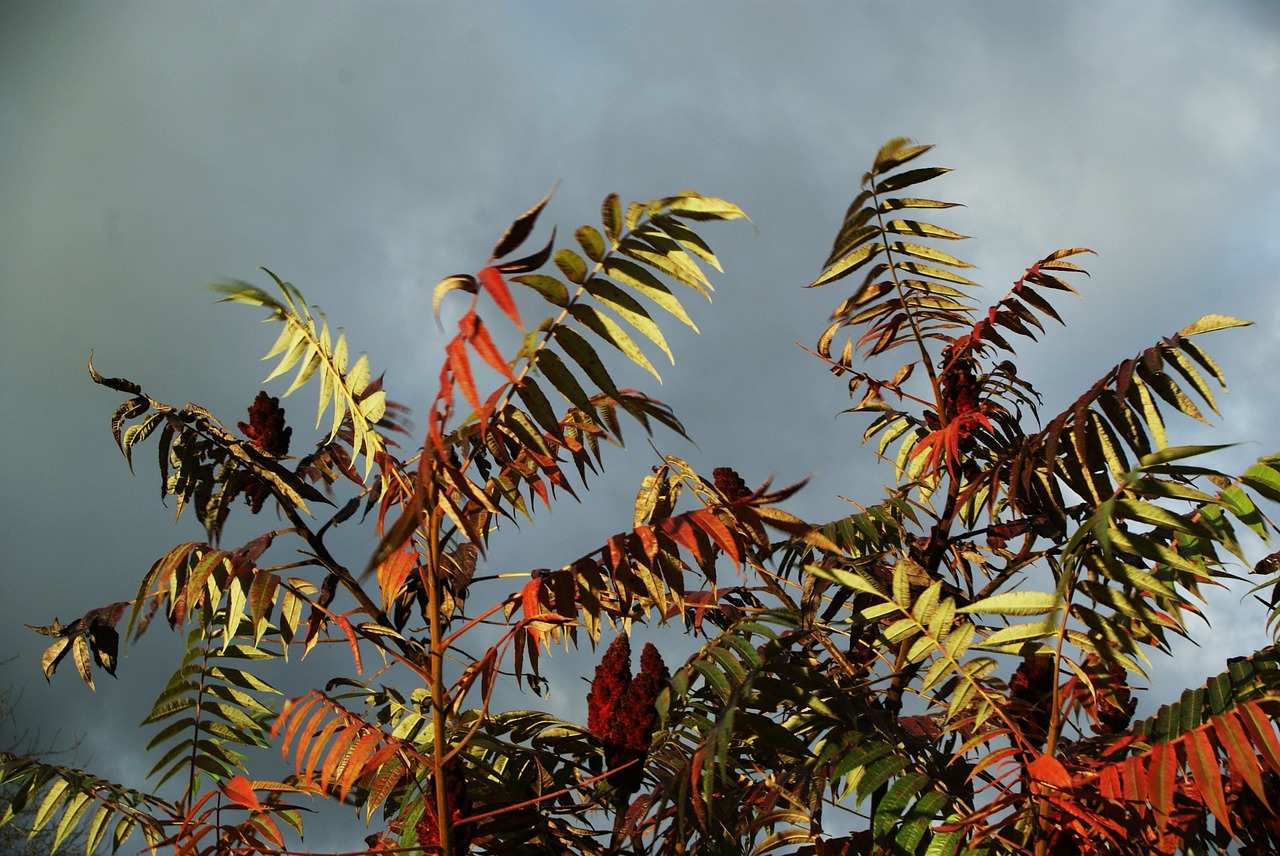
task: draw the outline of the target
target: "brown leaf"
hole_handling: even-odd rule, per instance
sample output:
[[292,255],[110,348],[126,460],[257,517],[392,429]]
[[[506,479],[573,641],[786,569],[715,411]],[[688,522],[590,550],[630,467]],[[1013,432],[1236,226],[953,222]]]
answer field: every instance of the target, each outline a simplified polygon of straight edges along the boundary
[[493,251],[493,259],[500,259],[520,246],[531,232],[535,225],[537,218],[556,190],[558,183],[534,206],[514,221],[499,240]]
[[88,369],[92,380],[96,383],[118,391],[134,395],[140,394],[142,390],[139,385],[124,378],[108,378],[101,375],[95,370],[92,361],[92,356],[91,354],[88,363]]

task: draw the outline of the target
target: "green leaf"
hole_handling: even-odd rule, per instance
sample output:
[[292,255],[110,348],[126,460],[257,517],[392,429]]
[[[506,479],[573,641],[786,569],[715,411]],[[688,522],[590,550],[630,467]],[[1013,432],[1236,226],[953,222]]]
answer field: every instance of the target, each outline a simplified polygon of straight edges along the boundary
[[92,794],[81,791],[73,796],[69,802],[62,818],[59,823],[49,853],[54,853],[76,826],[84,812],[95,801]]
[[603,264],[604,271],[615,280],[637,291],[680,320],[697,333],[698,329],[675,296],[657,277],[641,266],[631,261],[611,256]]
[[[576,330],[566,326],[557,326],[553,332],[555,340],[597,386],[601,391],[614,398],[621,397],[616,386],[596,352],[584,338]],[[595,412],[593,408],[585,411],[589,413]],[[538,360],[541,366],[543,357]]]
[[32,831],[38,831],[46,826],[58,809],[69,795],[70,783],[65,779],[58,779],[50,788],[38,807],[32,820]]
[[631,361],[658,379],[658,383],[662,383],[662,377],[632,338],[609,316],[583,303],[575,303],[567,309],[571,315],[584,326],[626,355]]
[[[805,571],[814,576],[831,581],[853,590],[883,597],[883,593],[859,574],[837,568],[828,568],[817,565],[805,565]],[[889,605],[894,611],[898,608],[896,604]]]
[[599,231],[588,225],[584,225],[575,232],[575,236],[587,257],[593,262],[599,263],[605,255],[605,245],[604,240]]
[[559,307],[564,307],[568,305],[569,295],[567,287],[559,280],[551,276],[540,274],[526,274],[513,277],[512,281],[522,284],[535,290],[548,302]]
[[601,211],[601,217],[606,236],[610,242],[616,244],[619,238],[622,226],[622,213],[620,207],[618,194],[612,192],[603,201]]
[[913,220],[892,220],[885,224],[884,231],[891,233],[914,235],[921,237],[949,240],[964,240],[971,237],[927,223]]
[[[897,269],[918,276],[925,276],[965,286],[976,287],[977,283],[951,271],[942,268],[913,261],[898,261],[893,265]],[[987,332],[987,337],[992,336],[991,330]]]
[[903,188],[928,181],[952,171],[947,168],[934,167],[910,170],[892,175],[874,185],[875,194],[881,195],[897,191]]
[[657,236],[651,236],[649,244],[633,236],[622,241],[618,248],[621,253],[653,268],[677,281],[709,296],[712,289],[709,282],[698,266],[676,242],[667,239],[661,248],[653,246]]
[[1186,326],[1179,332],[1179,336],[1188,337],[1223,329],[1227,329],[1236,327],[1251,326],[1253,322],[1237,319],[1230,316],[1218,314],[1209,314]]
[[557,252],[554,258],[556,265],[569,281],[579,285],[585,282],[587,278],[587,265],[580,255],[567,248]]
[[594,421],[599,422],[599,417],[587,394],[572,373],[565,365],[557,354],[552,351],[544,349],[537,354],[536,367],[558,392],[576,408]]
[[886,142],[879,150],[875,159],[871,175],[883,175],[933,149],[933,145],[919,145],[909,138],[905,137],[896,137]]
[[585,291],[601,303],[614,311],[641,333],[661,348],[674,365],[674,357],[660,329],[642,306],[629,295],[607,280],[593,278],[586,283]]
[[725,221],[745,218],[750,219],[740,207],[728,201],[714,197],[706,197],[691,191],[686,191],[681,194],[663,201],[671,213],[691,220],[708,221],[714,220]]
[[874,259],[884,252],[884,245],[878,244],[865,244],[854,252],[844,256],[832,265],[814,281],[806,288],[820,287],[848,276]]
[[1060,608],[1062,602],[1059,595],[1051,592],[1013,591],[998,594],[959,608],[955,611],[962,613],[979,613],[1001,615],[1016,615],[1020,616],[1039,615],[1051,613]]
[[1014,625],[1000,629],[976,644],[976,647],[999,650],[1015,651],[1025,642],[1043,638],[1055,632],[1058,628],[1058,621],[1052,616],[1043,620],[1020,625]]
[[1256,491],[1264,497],[1274,502],[1280,502],[1280,471],[1259,460],[1259,463],[1250,466],[1241,477],[1241,482],[1248,487]]

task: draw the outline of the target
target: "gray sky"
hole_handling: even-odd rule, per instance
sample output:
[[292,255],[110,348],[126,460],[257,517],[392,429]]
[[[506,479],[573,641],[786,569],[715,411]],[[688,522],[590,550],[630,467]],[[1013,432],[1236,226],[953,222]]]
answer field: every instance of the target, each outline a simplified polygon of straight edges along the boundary
[[[147,446],[132,478],[107,429],[119,397],[90,383],[84,368],[90,348],[101,372],[133,378],[159,399],[201,402],[230,424],[241,418],[267,371],[257,360],[275,337],[246,309],[216,307],[199,284],[226,276],[265,282],[261,265],[296,283],[386,375],[391,397],[423,413],[432,393],[443,340],[430,318],[431,286],[445,275],[478,269],[506,224],[563,179],[544,220],[568,230],[594,220],[606,192],[643,200],[687,188],[739,202],[755,221],[705,230],[726,265],[712,305],[689,303],[702,336],[667,327],[677,362],[650,391],[676,408],[699,447],[659,435],[658,446],[705,469],[729,463],[749,480],[815,478],[792,507],[815,520],[848,513],[836,496],[873,503],[890,474],[857,444],[865,422],[835,413],[850,404],[840,384],[794,344],[812,344],[844,290],[806,291],[878,145],[899,134],[939,145],[932,161],[955,168],[933,192],[967,205],[939,222],[978,239],[960,248],[997,299],[1028,263],[1063,245],[1097,249],[1081,299],[1058,303],[1069,327],[1022,351],[1022,367],[1053,405],[1066,403],[1114,363],[1212,310],[1255,320],[1258,326],[1205,339],[1233,386],[1217,441],[1256,441],[1220,460],[1228,468],[1280,447],[1280,301],[1280,15],[1270,3],[865,3],[91,4],[8,2],[0,10],[0,349],[6,407],[0,410],[0,533],[7,595],[0,602],[0,640],[18,658],[0,677],[27,687],[21,713],[29,723],[84,735],[100,772],[141,784],[145,738],[135,727],[179,655],[180,641],[153,630],[92,695],[69,673],[46,688],[38,672],[43,639],[22,628],[131,596],[143,571],[174,543],[200,537],[193,518],[173,526]],[[655,460],[636,430],[584,506],[567,506],[495,544],[490,572],[563,565],[627,524],[638,478]],[[1266,639],[1257,610],[1235,623],[1239,591],[1216,599],[1213,641],[1165,663],[1144,707],[1173,699],[1158,687],[1198,681]],[[300,445],[315,393],[308,388],[286,402]],[[227,533],[228,544],[273,524],[265,515]],[[578,685],[562,682],[553,704],[577,705]],[[370,545],[354,539],[342,545],[355,565]]]

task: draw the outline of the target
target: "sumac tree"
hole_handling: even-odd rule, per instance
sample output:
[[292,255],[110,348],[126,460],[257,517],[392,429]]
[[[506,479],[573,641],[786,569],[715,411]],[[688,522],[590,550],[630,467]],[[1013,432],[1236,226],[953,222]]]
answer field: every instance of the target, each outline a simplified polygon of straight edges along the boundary
[[[293,380],[279,397],[262,391],[234,430],[202,408],[158,402],[130,379],[90,376],[123,396],[110,427],[124,456],[154,440],[164,494],[201,521],[206,540],[179,544],[153,563],[132,599],[93,608],[71,624],[32,628],[54,639],[42,661],[49,677],[68,655],[91,688],[95,666],[114,674],[121,634],[136,639],[157,619],[185,633],[182,660],[152,709],[155,789],[148,792],[13,754],[0,755],[0,781],[14,797],[2,819],[34,806],[34,829],[81,830],[89,852],[121,849],[136,834],[149,849],[191,853],[294,853],[305,801],[321,797],[354,806],[370,829],[365,852],[930,854],[1209,853],[1235,841],[1248,852],[1272,852],[1280,777],[1280,672],[1274,647],[1243,658],[1138,722],[1133,693],[1155,653],[1189,634],[1203,588],[1222,584],[1245,558],[1238,531],[1269,539],[1273,527],[1257,503],[1280,500],[1280,457],[1264,457],[1237,476],[1204,463],[1219,447],[1170,445],[1164,420],[1216,413],[1223,377],[1199,337],[1246,322],[1212,314],[1117,364],[1060,413],[1044,413],[1034,385],[1018,371],[1016,351],[1060,319],[1053,302],[1073,290],[1084,248],[1057,250],[1029,266],[995,304],[985,305],[966,263],[946,249],[965,237],[930,221],[954,204],[911,194],[947,170],[914,165],[930,148],[895,139],[879,151],[811,288],[852,284],[813,351],[870,418],[863,437],[894,469],[884,500],[816,526],[779,507],[800,487],[750,486],[728,466],[705,478],[671,455],[641,482],[633,517],[591,551],[523,577],[477,575],[491,544],[561,496],[582,497],[627,420],[683,435],[681,423],[661,401],[616,384],[604,356],[613,349],[656,377],[650,354],[671,354],[658,319],[694,325],[680,297],[709,293],[717,258],[696,229],[744,215],[733,203],[689,192],[625,207],[612,195],[570,246],[527,249],[547,197],[510,225],[479,272],[443,279],[433,301],[459,304],[419,443],[369,364],[292,285],[270,273],[270,291],[240,281],[219,286],[226,300],[265,311],[280,333],[266,357]],[[503,687],[541,686],[540,655],[554,645],[582,652],[587,723],[504,706]],[[322,655],[348,658],[354,671],[283,702],[256,663]],[[633,664],[628,634],[635,622],[682,627],[702,641],[693,656],[671,669],[651,644]],[[318,388],[319,443],[301,454],[280,400],[307,384]],[[335,525],[359,518],[374,530],[363,566],[344,566],[325,543]],[[236,547],[220,543],[228,514],[277,510],[284,524]],[[273,746],[293,772],[277,782],[251,776],[254,751]],[[1274,577],[1274,555],[1256,569]]]

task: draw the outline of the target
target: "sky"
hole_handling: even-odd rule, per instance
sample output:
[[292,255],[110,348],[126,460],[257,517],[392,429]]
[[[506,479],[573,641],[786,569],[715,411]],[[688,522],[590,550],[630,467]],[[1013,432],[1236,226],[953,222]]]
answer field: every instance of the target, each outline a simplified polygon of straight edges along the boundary
[[[103,676],[92,694],[67,670],[47,686],[38,672],[44,639],[24,629],[132,596],[145,569],[175,543],[201,537],[196,522],[161,506],[153,456],[140,451],[132,477],[107,428],[119,396],[90,382],[84,364],[138,381],[158,400],[198,402],[234,425],[269,371],[258,360],[276,336],[247,308],[216,306],[204,283],[234,277],[266,286],[265,266],[296,284],[386,377],[390,397],[425,413],[445,338],[431,319],[431,287],[444,276],[479,269],[507,224],[562,181],[542,220],[570,230],[596,219],[605,194],[645,200],[688,188],[741,204],[753,223],[714,224],[702,231],[725,263],[711,305],[687,302],[701,335],[666,326],[676,362],[649,391],[675,408],[697,445],[659,434],[654,445],[706,471],[729,464],[751,482],[812,480],[789,507],[813,521],[851,511],[838,497],[874,503],[891,473],[858,444],[865,422],[838,412],[850,405],[844,386],[807,354],[845,290],[801,288],[815,278],[858,182],[882,142],[900,135],[937,145],[930,161],[956,169],[930,189],[964,205],[937,221],[976,238],[959,248],[996,300],[1029,263],[1062,246],[1096,249],[1080,297],[1056,304],[1068,324],[1020,351],[1020,364],[1055,413],[1115,363],[1211,311],[1258,322],[1204,340],[1232,387],[1214,432],[1183,426],[1185,442],[1241,442],[1216,462],[1230,470],[1280,448],[1280,61],[1280,7],[1267,2],[681,3],[2,3],[0,7],[0,411],[0,647],[9,657],[0,679],[23,690],[17,718],[24,728],[79,737],[97,772],[141,786],[146,738],[136,727],[180,654],[181,642],[157,629],[127,651],[117,682]],[[637,482],[657,460],[634,428],[628,449],[612,453],[586,504],[566,504],[494,545],[487,573],[561,566],[629,524]],[[1261,610],[1241,606],[1241,588],[1214,597],[1208,640],[1158,664],[1147,712],[1267,641]],[[563,654],[565,676],[547,703],[575,711],[581,694]],[[300,441],[315,395],[309,388],[284,401]],[[357,566],[372,543],[354,536],[340,546]],[[228,530],[248,538],[274,523],[263,517]]]

